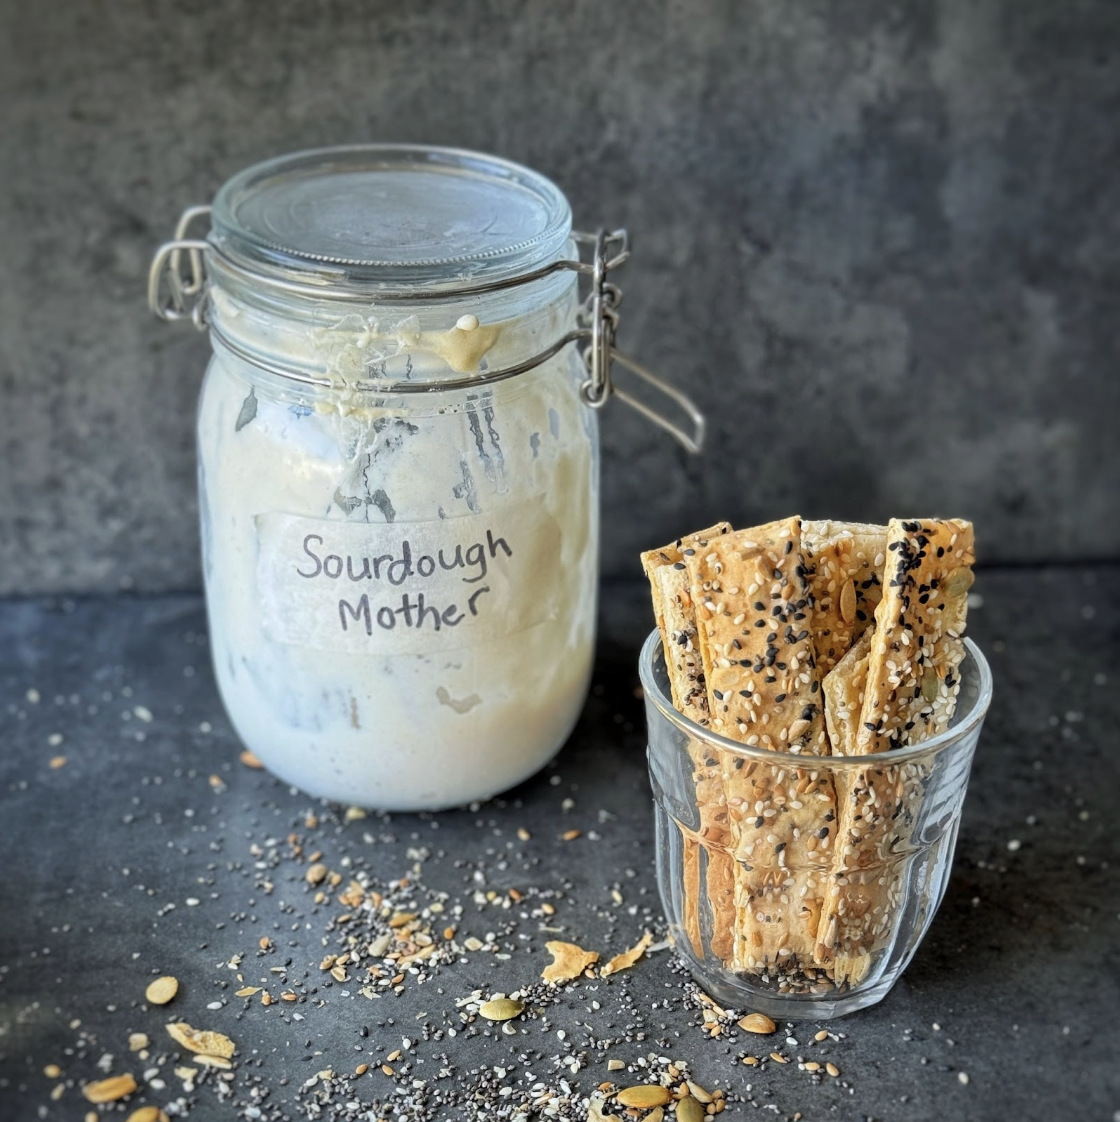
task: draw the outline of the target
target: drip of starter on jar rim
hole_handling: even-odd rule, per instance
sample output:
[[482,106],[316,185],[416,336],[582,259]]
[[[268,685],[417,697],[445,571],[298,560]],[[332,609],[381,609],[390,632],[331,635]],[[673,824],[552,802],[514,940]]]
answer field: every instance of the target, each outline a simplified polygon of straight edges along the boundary
[[209,290],[211,315],[218,342],[227,341],[236,351],[266,367],[329,380],[337,389],[380,382],[441,381],[512,364],[549,347],[569,329],[571,314],[564,293],[575,293],[575,275],[565,272],[507,292],[472,298],[405,305],[387,313],[383,304],[379,309],[357,309],[351,304],[324,299],[309,305],[279,304],[245,288],[216,263],[212,267],[216,282]]

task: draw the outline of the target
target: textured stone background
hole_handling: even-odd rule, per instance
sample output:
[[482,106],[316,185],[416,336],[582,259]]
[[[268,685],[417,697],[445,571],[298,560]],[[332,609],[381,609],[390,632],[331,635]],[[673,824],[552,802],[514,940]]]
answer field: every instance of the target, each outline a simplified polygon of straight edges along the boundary
[[634,575],[637,549],[723,515],[741,523],[798,509],[807,514],[877,518],[893,513],[953,512],[976,520],[985,560],[1120,557],[1120,378],[1120,6],[1107,0],[938,0],[928,3],[761,0],[399,3],[307,0],[0,3],[0,439],[0,591],[180,589],[198,585],[192,434],[194,400],[208,350],[204,337],[150,320],[143,302],[147,262],[185,205],[208,200],[223,179],[251,161],[298,147],[367,140],[411,140],[492,149],[548,172],[569,192],[579,223],[628,224],[637,248],[627,272],[623,345],[692,392],[713,420],[708,456],[695,462],[618,405],[604,419],[605,573]]

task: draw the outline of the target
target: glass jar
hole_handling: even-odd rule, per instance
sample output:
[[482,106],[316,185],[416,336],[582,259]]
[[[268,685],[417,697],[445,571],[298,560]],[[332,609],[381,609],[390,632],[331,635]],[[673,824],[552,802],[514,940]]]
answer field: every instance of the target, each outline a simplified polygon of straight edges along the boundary
[[[657,872],[662,904],[677,948],[704,989],[722,1004],[792,1020],[838,1017],[881,1001],[913,957],[946,891],[970,767],[993,690],[989,668],[979,649],[967,639],[955,716],[948,730],[926,742],[875,755],[806,757],[754,748],[720,736],[677,712],[671,701],[658,630],[646,640],[639,663],[648,725],[648,758],[655,805]],[[762,808],[751,791],[797,786],[797,797],[819,801],[821,828],[806,857],[790,864],[778,844],[765,864],[742,862],[735,853],[735,824],[746,808],[749,822]],[[840,800],[856,800],[867,809],[862,844],[833,843]],[[799,946],[795,927],[787,918],[795,912],[810,919],[816,937]],[[784,924],[793,941],[762,936],[773,923]],[[778,944],[777,954],[768,958],[756,948]]]
[[[190,210],[153,264],[151,303],[165,319],[190,317],[209,328],[214,349],[197,414],[204,575],[214,666],[224,704],[241,739],[275,774],[312,794],[388,810],[434,809],[490,796],[530,776],[558,750],[575,724],[588,687],[595,636],[599,528],[597,408],[611,392],[600,358],[609,363],[618,298],[605,273],[625,256],[624,234],[598,237],[594,263],[580,263],[567,200],[547,178],[502,160],[453,150],[373,146],[296,154],[250,168],[224,184],[211,208]],[[591,277],[590,324],[579,322],[578,274]],[[187,227],[206,212],[212,224],[206,240],[186,239]],[[590,370],[574,343],[583,338],[597,349]]]

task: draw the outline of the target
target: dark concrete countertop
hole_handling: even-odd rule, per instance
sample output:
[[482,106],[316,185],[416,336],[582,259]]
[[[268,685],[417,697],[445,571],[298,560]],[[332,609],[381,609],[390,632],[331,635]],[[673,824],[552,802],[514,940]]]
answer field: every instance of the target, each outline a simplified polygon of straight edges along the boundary
[[[607,1060],[681,1060],[702,1087],[727,1089],[727,1117],[884,1120],[1120,1118],[1120,846],[1115,826],[1120,789],[1120,568],[982,571],[969,629],[992,663],[997,689],[973,771],[949,892],[915,961],[883,1004],[827,1026],[835,1036],[815,1043],[816,1021],[761,1039],[736,1030],[709,1039],[693,988],[665,950],[608,979],[581,980],[507,1034],[484,1020],[463,1025],[457,1000],[532,985],[531,1006],[550,937],[617,954],[659,921],[635,654],[651,618],[640,585],[607,587],[596,684],[577,731],[552,765],[514,791],[483,806],[435,815],[347,816],[241,764],[210,673],[201,600],[193,596],[0,603],[1,786],[6,874],[0,881],[0,1120],[81,1119],[89,1110],[79,1086],[110,1071],[158,1081],[101,1114],[124,1119],[140,1103],[182,1103],[191,1118],[398,1118],[388,1103],[428,1099],[427,1118],[501,1118],[496,1109],[466,1105],[504,1082],[511,1105],[534,1082],[587,1095],[601,1082],[641,1083],[641,1071],[608,1071]],[[488,945],[367,997],[318,968],[346,933],[334,895],[361,874],[398,900],[442,901],[459,942],[473,936]],[[165,1020],[227,1033],[239,1046],[230,1079],[209,1071],[185,1094]],[[346,880],[319,906],[305,876],[313,849]],[[320,1070],[350,1074],[363,1061],[371,1068],[314,1110],[319,1086],[297,1093]],[[180,979],[180,994],[163,1010],[143,1004],[147,982],[164,973]],[[774,1049],[792,1061],[746,1068],[739,1059]],[[128,1036],[143,1031],[151,1040],[148,1060],[128,1052]],[[796,1057],[837,1065],[838,1079],[803,1070]],[[242,985],[268,989],[275,1003],[233,996]]]

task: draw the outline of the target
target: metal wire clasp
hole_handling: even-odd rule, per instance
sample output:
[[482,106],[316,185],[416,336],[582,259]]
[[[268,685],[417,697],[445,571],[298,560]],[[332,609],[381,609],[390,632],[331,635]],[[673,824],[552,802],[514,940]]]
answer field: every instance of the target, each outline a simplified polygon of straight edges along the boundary
[[[621,229],[590,234],[573,232],[577,244],[593,246],[592,261],[560,259],[515,277],[422,292],[409,291],[380,293],[378,299],[416,301],[475,296],[538,281],[563,270],[589,277],[591,288],[580,313],[578,326],[540,352],[510,367],[482,370],[463,378],[427,383],[403,382],[388,386],[378,383],[377,391],[410,394],[472,388],[517,376],[542,364],[572,342],[582,343],[581,355],[589,376],[578,389],[582,400],[591,409],[601,409],[613,395],[672,436],[692,454],[701,451],[705,433],[705,417],[685,394],[615,348],[622,294],[618,286],[609,282],[608,275],[626,261],[630,254],[627,231]],[[182,213],[172,239],[158,248],[149,272],[148,302],[153,314],[166,321],[190,320],[200,330],[209,326],[217,333],[217,325],[209,323],[204,252],[217,251],[209,240],[188,237],[192,224],[211,213],[210,206],[193,206]],[[691,423],[691,433],[613,382],[612,367],[616,362],[677,405]],[[331,380],[279,371],[282,375],[315,384],[332,385]],[[236,353],[237,347],[231,340],[222,339]]]
[[211,213],[210,206],[193,206],[183,212],[175,229],[173,240],[161,245],[154,256],[149,272],[148,301],[150,310],[160,319],[171,322],[189,318],[200,331],[206,327],[206,278],[202,254],[210,245],[205,239],[192,239],[187,236],[191,225],[198,219]]
[[[590,376],[580,386],[580,398],[592,409],[602,408],[613,395],[671,435],[688,451],[695,454],[702,449],[706,426],[704,415],[685,394],[618,350],[614,345],[619,322],[619,308],[622,297],[620,287],[607,281],[608,274],[627,260],[630,253],[626,229],[612,231],[600,230],[596,235],[574,234],[575,240],[594,245],[590,274],[592,287],[580,316],[584,329],[590,333],[589,341],[581,353]],[[633,395],[615,385],[612,376],[612,362],[617,362],[676,404],[692,423],[691,433]]]

